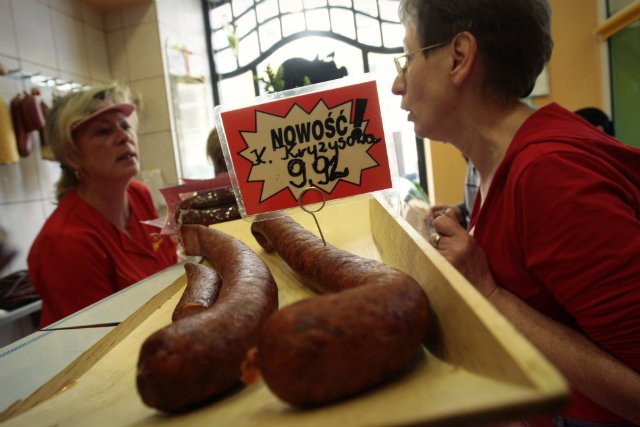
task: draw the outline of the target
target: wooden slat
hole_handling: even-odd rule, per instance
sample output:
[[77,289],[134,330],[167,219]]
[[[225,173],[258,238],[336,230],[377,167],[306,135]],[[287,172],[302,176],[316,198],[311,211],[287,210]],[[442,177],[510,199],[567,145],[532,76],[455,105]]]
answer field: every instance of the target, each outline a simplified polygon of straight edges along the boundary
[[124,339],[164,303],[186,285],[186,279],[184,275],[177,279],[169,286],[151,298],[148,302],[102,338],[63,370],[25,399],[16,402],[0,413],[0,422],[7,420],[34,407],[70,387],[99,360]]
[[640,0],[637,0],[624,8],[614,15],[609,18],[602,24],[596,28],[595,32],[603,38],[607,39],[634,22],[640,19]]

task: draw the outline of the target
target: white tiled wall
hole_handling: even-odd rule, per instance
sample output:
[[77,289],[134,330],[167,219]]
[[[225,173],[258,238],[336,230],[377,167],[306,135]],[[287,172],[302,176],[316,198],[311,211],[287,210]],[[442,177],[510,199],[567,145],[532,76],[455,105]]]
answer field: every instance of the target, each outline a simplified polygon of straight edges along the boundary
[[[106,54],[106,44],[102,14],[77,0],[0,0],[0,62],[6,70],[20,70],[27,74],[37,73],[85,84],[111,81]],[[59,175],[59,164],[41,158],[39,137],[33,132],[31,136],[35,148],[29,157],[23,158],[17,164],[0,165],[0,225],[8,232],[11,243],[18,251],[18,255],[0,275],[4,275],[13,271],[26,268],[26,257],[33,239],[54,207],[54,185]],[[8,104],[15,95],[22,91],[29,91],[33,85],[26,79],[18,79],[7,76],[0,76],[0,97]],[[41,88],[43,100],[50,105],[54,94],[50,88]]]
[[[161,0],[103,13],[78,0],[0,0],[0,63],[8,70],[20,69],[26,73],[38,73],[84,84],[106,83],[115,80],[128,85],[142,101],[139,134],[142,170],[159,169],[164,185],[173,185],[179,183],[174,144],[175,139],[164,47],[167,40],[178,37],[205,56],[206,49],[200,0]],[[0,165],[0,225],[7,230],[15,247],[19,249],[18,257],[0,275],[26,268],[26,257],[32,241],[46,218],[55,208],[54,185],[59,175],[58,163],[41,159],[38,136],[33,134],[35,149],[30,156],[13,165]],[[32,88],[27,80],[20,80],[0,75],[0,97],[8,103],[18,92]],[[53,96],[52,90],[41,88],[43,99],[50,104]]]
[[[167,92],[165,87],[161,44],[155,3],[150,3],[104,14],[78,0],[0,0],[0,62],[6,70],[20,69],[29,74],[38,72],[45,75],[84,84],[104,83],[116,80],[129,85],[136,94],[142,98],[145,107],[140,112],[141,163],[143,167],[161,168],[164,182],[168,184],[177,182]],[[30,156],[13,165],[0,165],[0,225],[8,231],[11,243],[20,253],[0,275],[26,268],[26,257],[31,244],[45,220],[55,207],[54,186],[59,174],[59,167],[57,163],[41,159],[38,136],[33,133],[35,148]],[[0,76],[0,96],[8,104],[18,92],[32,88],[29,81]],[[43,99],[50,105],[53,94],[49,88],[41,88]]]
[[134,95],[141,99],[142,105],[139,114],[139,127],[138,131],[142,170],[160,169],[162,180],[165,185],[178,184],[178,175],[173,147],[172,126],[170,116],[170,95],[167,90],[162,51],[163,47],[159,29],[156,3],[149,3],[130,7],[126,9],[105,13],[104,18],[107,48],[112,77],[126,83],[131,89]]
[[[114,80],[128,85],[141,100],[139,138],[142,176],[152,176],[154,184],[173,185],[178,183],[178,173],[174,143],[176,139],[171,110],[170,93],[164,55],[164,44],[169,37],[166,33],[180,34],[193,40],[190,44],[206,55],[205,38],[200,0],[165,0],[134,6],[121,10],[103,13],[86,5],[80,0],[0,0],[0,63],[8,70],[20,69],[27,74],[37,73],[83,84],[105,83]],[[18,255],[10,265],[0,272],[0,277],[26,267],[26,260],[31,244],[46,219],[55,209],[54,186],[59,176],[59,164],[41,158],[38,136],[33,134],[35,148],[30,156],[13,165],[0,165],[0,224],[9,234],[10,243],[18,250]],[[8,103],[18,92],[31,89],[29,81],[0,76],[0,97]],[[4,324],[0,329],[0,338],[7,338],[10,331],[14,340],[32,331],[17,331]],[[41,88],[43,99],[50,105],[54,94],[49,88]],[[159,15],[163,16],[163,23],[159,22]]]
[[[206,140],[213,125],[213,103],[206,42],[207,38],[205,31],[202,13],[202,2],[198,0],[156,0],[160,35],[163,46],[163,59],[165,71],[170,69],[167,63],[167,53],[169,46],[176,45],[187,47],[192,53],[192,71],[196,75],[202,74],[205,83],[200,87],[185,91],[166,80],[168,91],[173,102],[169,105],[170,118],[173,122],[172,131],[174,143],[174,149],[178,150],[178,144],[182,145],[180,150],[183,154],[187,151],[198,156],[203,155],[206,151]],[[201,173],[213,173],[213,169],[210,165],[202,170],[197,167],[203,164],[193,165],[189,160],[189,156],[183,156],[181,160],[182,165],[180,176],[186,178],[207,178]],[[199,110],[188,120],[180,117],[180,111],[189,110],[193,111],[194,105]],[[180,154],[175,154],[175,158],[180,158]],[[169,77],[168,70],[165,79]],[[196,166],[193,171],[190,166]]]

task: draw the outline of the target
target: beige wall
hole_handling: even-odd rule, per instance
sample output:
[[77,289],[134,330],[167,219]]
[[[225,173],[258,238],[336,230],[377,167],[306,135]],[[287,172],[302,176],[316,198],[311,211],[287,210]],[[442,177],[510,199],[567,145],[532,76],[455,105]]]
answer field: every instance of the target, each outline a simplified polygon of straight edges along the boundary
[[[537,97],[532,100],[536,106],[543,106],[551,102],[556,102],[571,110],[589,106],[599,107],[605,111],[609,110],[604,92],[603,61],[601,53],[603,42],[594,33],[599,17],[598,6],[600,0],[550,0],[552,8],[552,35],[554,39],[554,50],[548,68],[549,86],[550,92],[548,96]],[[426,141],[425,148],[431,203],[459,204],[463,199],[466,165],[460,153],[452,146],[433,141]]]

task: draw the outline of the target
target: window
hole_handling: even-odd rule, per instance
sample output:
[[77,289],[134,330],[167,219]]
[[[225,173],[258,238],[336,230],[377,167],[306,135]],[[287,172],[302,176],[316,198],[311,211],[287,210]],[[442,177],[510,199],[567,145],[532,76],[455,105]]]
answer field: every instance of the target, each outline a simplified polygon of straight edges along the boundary
[[[612,99],[612,107],[615,137],[625,143],[640,148],[640,127],[638,123],[637,116],[640,109],[640,76],[638,72],[638,59],[640,55],[640,22],[636,21],[616,33],[609,38],[610,67]],[[634,3],[630,0],[609,0],[608,5],[608,17],[612,16]]]
[[382,84],[381,92],[388,93],[388,99],[382,99],[383,114],[390,118],[385,124],[391,123],[392,129],[387,129],[393,138],[399,173],[415,178],[418,174],[418,159],[414,134],[404,112],[399,107],[401,100],[390,93],[391,84],[396,75],[393,57],[403,52],[404,29],[398,18],[399,0],[209,0],[204,2],[205,13],[211,36],[211,61],[215,104],[231,103],[235,100],[258,96],[266,92],[265,85],[253,76],[265,76],[267,66],[276,71],[283,62],[291,58],[302,58],[308,60],[331,58],[338,67],[346,67],[349,75],[375,72]]

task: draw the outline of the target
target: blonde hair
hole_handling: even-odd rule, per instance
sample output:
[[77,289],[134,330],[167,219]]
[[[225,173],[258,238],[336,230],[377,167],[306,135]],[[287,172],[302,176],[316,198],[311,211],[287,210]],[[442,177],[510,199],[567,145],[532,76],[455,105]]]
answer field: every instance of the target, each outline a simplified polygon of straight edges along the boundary
[[[77,171],[67,163],[68,159],[79,155],[78,149],[73,139],[71,128],[73,124],[83,119],[103,107],[106,102],[121,103],[132,102],[130,92],[126,87],[114,83],[107,85],[94,87],[77,92],[72,92],[56,100],[46,119],[45,131],[47,140],[51,147],[55,158],[61,163],[62,173],[56,184],[56,197],[59,202],[67,193],[76,189],[80,181]],[[135,132],[137,126],[137,117],[134,111],[129,118]]]

